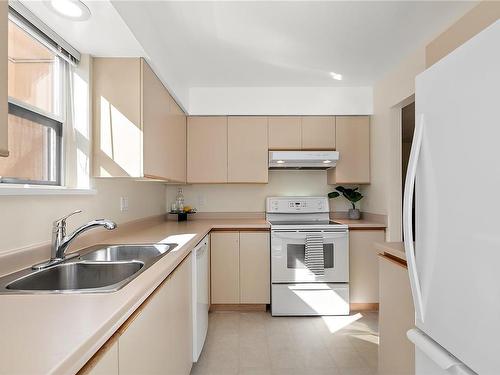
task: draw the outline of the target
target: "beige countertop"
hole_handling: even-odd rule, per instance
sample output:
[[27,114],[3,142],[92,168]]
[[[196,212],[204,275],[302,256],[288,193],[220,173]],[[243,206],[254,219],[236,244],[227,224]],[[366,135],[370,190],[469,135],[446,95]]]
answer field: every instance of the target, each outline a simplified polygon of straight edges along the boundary
[[178,243],[179,245],[122,289],[112,293],[88,294],[62,294],[0,295],[0,330],[1,334],[0,361],[0,374],[74,374],[87,362],[154,290],[192,250],[195,245],[212,229],[267,229],[270,225],[263,219],[215,219],[189,221],[180,223],[169,221],[156,222],[150,226],[138,225],[135,230],[133,225],[106,238],[106,243],[154,243],[163,242]]
[[382,230],[386,228],[386,224],[370,220],[362,219],[358,220],[354,220],[343,218],[334,218],[333,220],[342,224],[344,224],[348,225],[349,229],[380,229]]
[[375,245],[376,249],[383,253],[388,253],[398,258],[406,261],[406,257],[405,253],[404,244],[403,242],[385,242],[381,243],[376,243]]

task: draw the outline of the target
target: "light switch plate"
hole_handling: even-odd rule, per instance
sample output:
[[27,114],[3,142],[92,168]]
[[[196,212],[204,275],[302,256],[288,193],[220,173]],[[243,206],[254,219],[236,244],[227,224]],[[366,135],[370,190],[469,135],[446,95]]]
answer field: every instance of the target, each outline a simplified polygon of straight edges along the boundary
[[125,212],[128,211],[129,205],[128,197],[124,196],[125,197],[120,197],[120,210],[121,212]]

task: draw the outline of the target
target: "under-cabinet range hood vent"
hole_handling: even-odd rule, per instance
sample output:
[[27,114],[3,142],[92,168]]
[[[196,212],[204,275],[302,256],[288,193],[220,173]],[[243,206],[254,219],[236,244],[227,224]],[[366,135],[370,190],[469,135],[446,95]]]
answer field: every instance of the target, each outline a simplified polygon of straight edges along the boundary
[[269,169],[328,169],[335,166],[337,161],[339,158],[339,152],[335,151],[269,151]]

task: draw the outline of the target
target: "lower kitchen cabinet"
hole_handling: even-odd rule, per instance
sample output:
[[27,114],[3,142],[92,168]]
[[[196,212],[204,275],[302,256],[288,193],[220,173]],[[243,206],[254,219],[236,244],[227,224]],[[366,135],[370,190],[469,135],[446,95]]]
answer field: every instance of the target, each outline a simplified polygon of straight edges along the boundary
[[[78,375],[119,375],[118,343],[119,342],[115,341],[111,344],[105,344],[106,347],[101,348],[99,352],[89,362],[83,369],[78,372]],[[100,353],[104,353],[101,356]]]
[[366,308],[362,305],[378,304],[379,300],[379,292],[378,288],[379,284],[378,267],[378,252],[375,247],[375,243],[385,242],[385,231],[382,229],[370,230],[363,229],[357,230],[352,228],[349,232],[350,268],[349,274],[350,276],[350,303],[353,308]]
[[240,262],[239,266],[240,278],[240,303],[263,304],[270,304],[270,254],[269,250],[270,242],[270,237],[268,232],[240,232]]
[[211,300],[212,304],[235,304],[239,303],[239,232],[213,232],[211,235],[211,243],[210,247],[211,251]]
[[384,254],[379,255],[379,283],[380,297],[379,320],[379,335],[380,339],[379,350],[379,374],[390,375],[401,375],[399,374],[411,375],[415,374],[415,352],[414,345],[406,338],[406,332],[410,329],[414,327],[415,315],[406,262]]
[[211,304],[270,304],[269,290],[270,286],[270,251],[269,232],[262,231],[258,232],[245,231],[235,232],[212,232],[211,237]]
[[128,374],[166,374],[181,375],[190,373],[192,362],[191,280],[192,274],[191,255],[189,255],[156,291],[148,299],[146,303],[135,316],[119,338],[119,375]]

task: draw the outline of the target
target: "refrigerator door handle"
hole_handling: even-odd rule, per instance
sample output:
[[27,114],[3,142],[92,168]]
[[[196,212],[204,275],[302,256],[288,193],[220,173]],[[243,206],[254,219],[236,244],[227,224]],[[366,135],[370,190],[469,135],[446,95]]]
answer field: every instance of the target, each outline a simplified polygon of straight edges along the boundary
[[415,345],[415,347],[431,359],[437,366],[446,371],[453,371],[453,374],[468,375],[473,375],[477,374],[474,372],[455,357],[424,333],[418,329],[412,329],[407,332],[408,339]]
[[412,213],[414,189],[415,180],[418,162],[423,135],[424,121],[424,115],[422,114],[415,127],[413,143],[411,149],[405,182],[405,187],[403,205],[403,228],[405,252],[407,260],[410,283],[416,315],[416,318],[422,322],[424,321],[423,310],[423,306],[420,283],[417,271],[414,247],[413,231],[412,226]]

